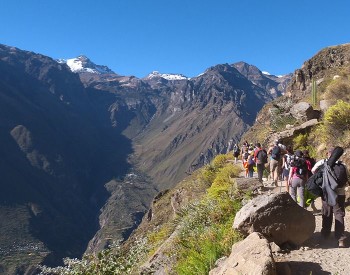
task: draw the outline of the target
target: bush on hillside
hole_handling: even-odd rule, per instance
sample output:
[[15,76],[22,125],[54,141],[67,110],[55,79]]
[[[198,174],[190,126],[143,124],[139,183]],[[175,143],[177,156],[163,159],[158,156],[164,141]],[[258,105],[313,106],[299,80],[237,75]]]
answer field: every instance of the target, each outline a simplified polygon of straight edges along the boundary
[[328,100],[335,101],[339,99],[346,101],[350,101],[350,80],[344,77],[342,77],[332,81],[327,87],[324,96],[324,98]]
[[338,144],[342,146],[346,145],[344,143],[349,143],[350,137],[349,138],[350,128],[350,104],[342,100],[338,100],[336,104],[330,107],[326,112],[324,116],[323,124],[317,129],[317,133],[323,143],[330,144]]
[[208,193],[209,197],[219,197],[222,195],[226,195],[228,191],[229,192],[232,185],[231,179],[238,176],[241,171],[241,168],[235,165],[229,164],[226,165],[226,166],[222,168],[217,172],[214,180],[211,186],[208,190]]

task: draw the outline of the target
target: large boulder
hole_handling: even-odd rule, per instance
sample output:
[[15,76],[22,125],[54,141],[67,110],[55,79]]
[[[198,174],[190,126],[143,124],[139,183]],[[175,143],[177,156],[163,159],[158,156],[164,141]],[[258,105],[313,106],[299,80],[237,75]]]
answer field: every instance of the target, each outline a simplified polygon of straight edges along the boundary
[[209,272],[209,275],[218,275],[223,274],[227,275],[240,274],[244,274],[259,275],[263,274],[268,275],[272,275],[276,274],[276,267],[269,244],[267,240],[264,236],[259,233],[255,232],[250,235],[244,240],[233,245],[231,254],[228,258],[223,261],[221,261],[217,267]]
[[274,242],[279,246],[287,244],[294,246],[299,246],[305,241],[311,237],[315,229],[315,218],[312,213],[299,206],[291,197],[287,192],[280,193],[269,195],[262,195],[255,198],[242,207],[240,211],[236,215],[234,222],[233,227],[246,236],[253,232],[261,232],[270,242]]
[[324,114],[327,111],[332,104],[332,101],[330,100],[321,100],[319,104],[320,104],[320,109]]
[[312,119],[319,118],[319,112],[315,111],[311,105],[309,103],[305,102],[301,102],[296,104],[291,108],[290,112],[292,116],[298,120],[303,121],[307,121]]
[[262,183],[261,184],[257,178],[234,178],[233,180],[235,188],[243,192],[251,192],[255,193],[256,192],[264,187]]

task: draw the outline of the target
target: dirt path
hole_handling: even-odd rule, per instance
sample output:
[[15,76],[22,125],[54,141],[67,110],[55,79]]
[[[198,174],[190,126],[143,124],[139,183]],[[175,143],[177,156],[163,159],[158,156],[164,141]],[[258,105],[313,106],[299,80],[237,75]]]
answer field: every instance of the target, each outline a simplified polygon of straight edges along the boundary
[[[334,238],[333,231],[330,239],[325,239],[320,235],[322,218],[321,213],[314,213],[316,220],[316,228],[311,238],[298,250],[293,250],[286,254],[279,253],[275,254],[275,258],[278,274],[285,275],[289,274],[298,275],[331,274],[346,275],[350,275],[350,250],[349,246],[350,234],[350,211],[346,211],[345,222],[345,230],[347,234],[346,248],[338,248],[338,241]],[[321,199],[316,199],[316,208],[321,210]],[[290,268],[284,268],[286,263]],[[274,191],[279,191],[279,188],[275,188]],[[334,222],[332,230],[334,231]],[[292,271],[290,274],[288,270]],[[310,207],[309,211],[312,211]]]
[[[284,253],[275,253],[274,256],[276,263],[278,275],[323,275],[327,274],[338,275],[350,275],[350,205],[347,208],[345,219],[345,230],[347,235],[346,248],[338,248],[338,243],[333,234],[334,230],[334,220],[330,238],[326,239],[323,238],[320,233],[322,225],[322,217],[320,211],[314,213],[316,220],[316,228],[311,238],[299,249]],[[264,186],[274,193],[286,191],[285,187],[279,182],[279,187],[273,187],[271,180],[264,179]],[[321,208],[321,200],[319,197],[315,202],[315,206],[319,211]],[[244,177],[244,173],[241,173],[240,177]],[[310,207],[306,210],[313,211]],[[253,177],[257,177],[256,172]]]

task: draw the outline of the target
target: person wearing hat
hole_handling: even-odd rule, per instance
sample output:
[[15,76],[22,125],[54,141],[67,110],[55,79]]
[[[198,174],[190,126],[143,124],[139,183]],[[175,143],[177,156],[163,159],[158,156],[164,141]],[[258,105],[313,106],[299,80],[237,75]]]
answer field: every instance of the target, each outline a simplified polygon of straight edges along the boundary
[[295,153],[295,160],[294,160],[289,174],[288,181],[289,186],[290,194],[294,201],[297,201],[297,195],[299,198],[298,204],[302,207],[305,208],[305,204],[304,191],[306,182],[308,178],[308,168],[307,161],[303,158],[303,154],[301,150],[296,150]]

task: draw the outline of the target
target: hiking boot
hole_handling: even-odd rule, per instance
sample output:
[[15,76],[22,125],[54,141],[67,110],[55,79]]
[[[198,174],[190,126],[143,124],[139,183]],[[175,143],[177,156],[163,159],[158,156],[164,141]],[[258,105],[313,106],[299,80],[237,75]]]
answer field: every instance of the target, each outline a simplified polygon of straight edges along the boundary
[[338,247],[341,248],[345,248],[345,244],[344,240],[339,240],[338,243]]
[[274,182],[275,187],[278,187],[279,186],[277,181]]

